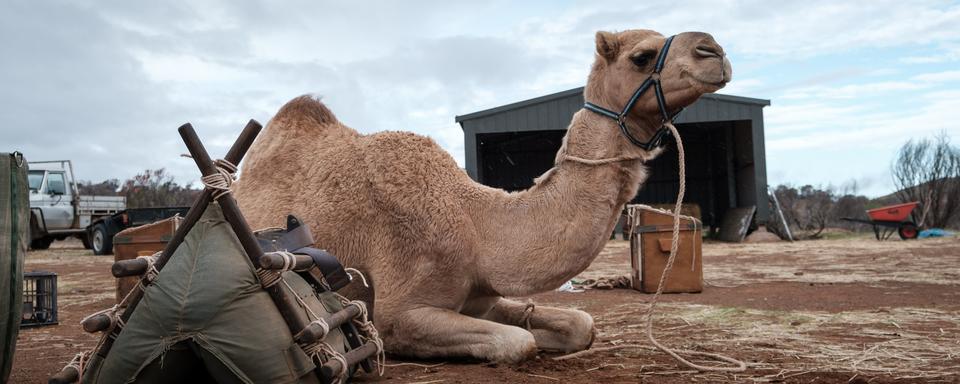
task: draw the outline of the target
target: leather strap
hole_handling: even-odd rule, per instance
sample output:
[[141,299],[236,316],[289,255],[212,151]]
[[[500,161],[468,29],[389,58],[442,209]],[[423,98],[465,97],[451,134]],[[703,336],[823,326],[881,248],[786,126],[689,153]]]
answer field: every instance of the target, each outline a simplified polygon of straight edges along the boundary
[[587,101],[583,108],[601,115],[616,120],[623,135],[634,145],[648,151],[666,145],[662,140],[671,133],[663,124],[646,143],[641,141],[632,135],[626,125],[626,117],[639,99],[649,88],[653,87],[658,105],[662,118],[662,123],[672,122],[683,109],[682,107],[673,114],[669,114],[663,93],[659,76],[665,64],[667,54],[675,36],[670,36],[666,40],[658,55],[654,70],[640,85],[625,105],[623,110],[618,113]]
[[308,281],[317,283],[316,285],[336,291],[350,283],[350,277],[345,271],[343,267],[335,256],[324,250],[313,248],[314,240],[308,226],[303,224],[299,219],[292,215],[288,215],[286,230],[273,230],[256,233],[257,240],[262,249],[273,251],[285,250],[294,254],[306,255],[311,257],[315,265],[320,272],[325,282],[317,281],[316,277],[306,271],[298,273]]

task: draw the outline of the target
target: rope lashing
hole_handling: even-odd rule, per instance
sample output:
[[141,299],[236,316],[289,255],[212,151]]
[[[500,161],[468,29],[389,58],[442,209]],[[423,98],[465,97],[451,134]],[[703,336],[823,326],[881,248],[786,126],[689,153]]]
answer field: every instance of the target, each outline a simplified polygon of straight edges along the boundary
[[266,270],[262,268],[258,268],[256,271],[257,276],[260,281],[261,285],[264,289],[269,288],[276,284],[282,280],[281,276],[283,272],[272,270]]
[[[696,271],[696,264],[697,256],[696,239],[695,235],[690,237],[691,249],[691,264],[690,271],[692,272]],[[626,228],[632,228],[634,225],[633,220],[638,214],[639,207],[628,207]],[[699,222],[695,217],[680,214],[680,218],[687,221],[694,223],[696,229]],[[644,206],[643,209],[651,209],[669,215],[674,215],[673,211],[658,208],[648,207]],[[635,235],[631,232],[630,237]]]
[[148,283],[152,283],[159,274],[159,270],[155,267],[156,259],[157,261],[162,253],[162,251],[146,256],[138,256],[137,259],[144,259],[147,264],[147,270],[144,275]]
[[296,265],[296,258],[295,254],[285,250],[280,251],[269,252],[266,254],[272,254],[280,256],[283,260],[283,265],[278,271],[290,271],[295,269]]
[[[377,356],[376,361],[378,368],[378,374],[382,376],[385,365],[385,351],[382,340],[379,336],[378,332],[369,318],[369,314],[365,302],[358,300],[350,300],[336,292],[332,292],[340,303],[343,308],[352,305],[357,306],[359,310],[359,315],[352,320],[360,332],[360,337],[363,342],[369,341],[374,343],[377,348]],[[320,326],[324,331],[325,336],[330,330],[329,325],[315,312],[310,307],[300,296],[296,294],[292,287],[284,280],[278,278],[272,284],[282,281],[285,286],[291,292],[298,303],[308,314],[309,318],[314,319],[310,322]],[[316,346],[318,342],[310,345],[301,345],[305,352],[309,351],[313,351],[323,346]],[[330,357],[341,361],[342,365],[346,367],[346,362],[343,360],[341,355],[330,349],[330,353],[334,353]],[[357,272],[362,278],[363,274],[352,268],[347,268]]]
[[213,190],[213,197],[215,200],[224,195],[231,193],[231,188],[232,184],[236,179],[237,166],[226,160],[222,159],[218,159],[214,161],[216,173],[204,176],[200,179],[204,186]]
[[330,331],[330,327],[326,320],[321,317],[319,317],[315,320],[311,321],[311,325],[315,324],[321,328],[322,332],[319,338],[322,339],[326,338],[326,337]]
[[340,369],[334,376],[334,383],[344,383],[349,373],[349,366],[344,356],[335,350],[328,344],[320,341],[319,341],[303,347],[304,353],[309,356],[318,358],[324,363],[330,360],[337,360],[340,364]]
[[[378,371],[378,375],[383,376],[385,364],[385,351],[382,339],[379,336],[378,332],[369,316],[368,310],[365,302],[358,300],[348,301],[348,305],[356,305],[360,310],[360,314],[353,320],[358,329],[364,334],[360,336],[363,340],[373,342],[377,348],[376,361]],[[337,296],[343,300],[347,299],[338,294]]]
[[[82,319],[80,323],[82,324],[86,322],[90,319],[97,316],[102,315],[106,315],[110,320],[110,327],[107,329],[119,328],[123,328],[125,324],[123,320],[119,316],[120,305],[117,304],[111,307],[91,314]],[[115,334],[117,332],[111,332],[111,334]]]
[[535,304],[529,301],[524,308],[523,315],[520,321],[521,324],[524,324],[527,330],[531,330],[532,328],[531,324],[531,320],[533,313],[535,309]]
[[85,352],[77,353],[71,361],[67,364],[65,368],[74,368],[78,373],[77,377],[81,380],[83,379],[83,372],[91,353],[89,352]]
[[[358,307],[360,311],[359,315],[352,320],[361,333],[360,337],[364,342],[369,341],[375,344],[377,348],[377,354],[376,361],[378,368],[378,375],[382,376],[384,371],[385,364],[385,351],[382,340],[379,336],[379,334],[372,321],[369,317],[369,313],[365,302],[358,300],[350,300],[340,294],[334,293],[343,307],[354,305]],[[361,272],[359,276],[364,276]],[[353,268],[348,268],[355,271]]]

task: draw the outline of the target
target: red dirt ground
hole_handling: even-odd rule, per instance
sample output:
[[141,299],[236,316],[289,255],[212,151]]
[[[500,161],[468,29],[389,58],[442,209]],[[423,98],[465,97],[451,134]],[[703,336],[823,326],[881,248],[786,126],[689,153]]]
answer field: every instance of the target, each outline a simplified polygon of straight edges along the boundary
[[[846,239],[791,243],[739,244],[708,243],[704,247],[704,273],[707,286],[702,294],[663,295],[663,305],[657,307],[656,337],[667,346],[725,354],[748,362],[750,368],[745,373],[699,373],[685,369],[668,356],[652,347],[645,337],[643,322],[651,295],[625,289],[591,290],[581,293],[550,292],[523,299],[540,304],[583,309],[594,316],[599,336],[593,347],[622,346],[575,359],[555,361],[556,354],[541,353],[536,359],[517,365],[480,363],[467,361],[401,361],[389,358],[384,377],[360,376],[360,382],[433,383],[551,383],[638,382],[661,383],[713,382],[959,382],[960,375],[960,239],[878,242],[866,236]],[[44,382],[76,353],[94,346],[95,337],[84,333],[77,324],[84,316],[113,304],[113,280],[108,271],[113,258],[94,256],[70,242],[50,250],[29,253],[26,270],[47,270],[59,273],[60,325],[21,330],[11,383]],[[628,243],[613,240],[581,278],[614,277],[629,273]]]

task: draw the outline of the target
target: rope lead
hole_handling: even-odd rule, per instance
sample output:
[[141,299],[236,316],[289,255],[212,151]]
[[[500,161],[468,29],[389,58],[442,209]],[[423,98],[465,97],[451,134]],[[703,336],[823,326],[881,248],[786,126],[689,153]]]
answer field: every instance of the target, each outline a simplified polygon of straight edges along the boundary
[[[746,370],[746,363],[736,359],[718,354],[697,351],[683,350],[673,350],[659,343],[653,335],[653,318],[656,306],[663,290],[665,281],[671,270],[676,257],[679,243],[680,213],[685,192],[685,159],[682,141],[676,127],[671,123],[666,121],[665,125],[676,140],[679,162],[679,190],[673,216],[673,223],[672,238],[670,254],[658,284],[658,288],[650,304],[646,320],[646,333],[649,341],[660,350],[671,356],[683,365],[699,371],[724,372],[742,372]],[[737,365],[736,367],[704,366],[693,363],[682,357],[678,353],[701,356],[731,363]]]

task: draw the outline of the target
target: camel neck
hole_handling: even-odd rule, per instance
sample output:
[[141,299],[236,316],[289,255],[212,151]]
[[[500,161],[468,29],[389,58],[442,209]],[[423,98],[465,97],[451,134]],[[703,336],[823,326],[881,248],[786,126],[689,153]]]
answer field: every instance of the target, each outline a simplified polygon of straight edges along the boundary
[[[587,111],[581,111],[575,115],[557,157],[556,165],[537,180],[534,186],[525,191],[497,196],[485,209],[486,214],[477,221],[483,243],[478,249],[489,250],[478,259],[488,284],[501,295],[518,296],[554,289],[585,269],[596,258],[608,239],[625,203],[633,197],[646,174],[641,162],[651,154],[631,146],[620,134],[616,125]],[[637,159],[593,165],[564,159],[568,155],[586,159],[633,158]]]

